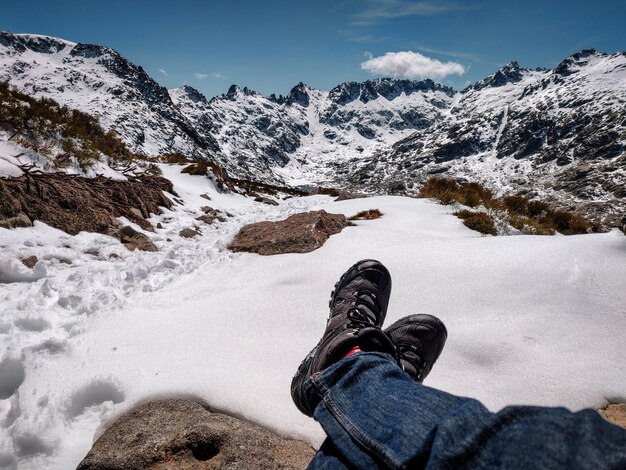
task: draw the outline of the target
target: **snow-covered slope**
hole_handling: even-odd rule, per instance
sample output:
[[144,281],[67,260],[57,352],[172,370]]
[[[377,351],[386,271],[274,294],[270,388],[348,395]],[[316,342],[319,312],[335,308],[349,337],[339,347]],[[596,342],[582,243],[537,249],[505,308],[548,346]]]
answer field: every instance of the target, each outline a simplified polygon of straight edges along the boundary
[[97,45],[78,44],[61,39],[46,36],[0,32],[0,80],[7,81],[24,92],[33,96],[51,98],[62,104],[97,116],[104,128],[114,130],[132,150],[140,154],[153,155],[167,152],[178,151],[188,155],[211,155],[219,151],[215,141],[209,136],[200,136],[192,125],[173,104],[167,91],[148,76],[142,68],[132,63],[110,48]]
[[[182,202],[151,221],[163,225],[154,232],[143,232],[159,246],[160,252],[128,252],[114,238],[85,232],[73,237],[38,222],[30,228],[0,231],[0,462],[7,468],[64,470],[76,467],[103,426],[141,401],[161,396],[194,396],[217,408],[245,417],[284,434],[319,444],[323,435],[318,425],[297,411],[289,395],[289,382],[301,359],[317,341],[325,326],[329,291],[342,272],[357,260],[373,256],[389,267],[395,282],[386,322],[420,311],[438,315],[450,331],[447,346],[426,384],[483,400],[492,410],[514,403],[567,406],[574,409],[603,405],[606,399],[623,397],[626,382],[624,336],[626,329],[626,239],[620,232],[564,237],[485,237],[464,227],[461,221],[448,213],[453,209],[427,200],[389,196],[335,202],[324,196],[290,198],[273,207],[219,191],[208,177],[180,174],[180,166],[162,165],[164,176],[172,180]],[[297,212],[321,208],[348,216],[377,207],[384,214],[379,220],[361,221],[330,238],[322,248],[311,253],[264,256],[230,252],[225,247],[244,222],[280,219]],[[206,203],[234,215],[207,227],[194,220]],[[194,239],[180,238],[179,229],[199,224],[202,234]],[[19,260],[34,254],[40,259],[33,271],[26,268]]]

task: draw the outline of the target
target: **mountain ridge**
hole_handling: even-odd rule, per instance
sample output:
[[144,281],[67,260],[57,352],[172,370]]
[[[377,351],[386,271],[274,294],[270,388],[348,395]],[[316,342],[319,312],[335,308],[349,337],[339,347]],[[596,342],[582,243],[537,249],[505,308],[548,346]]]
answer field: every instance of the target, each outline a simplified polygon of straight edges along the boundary
[[267,97],[247,87],[234,84],[223,94],[208,99],[200,91],[187,85],[167,91],[148,76],[143,69],[105,46],[86,45],[44,36],[0,33],[0,79],[6,79],[26,93],[52,98],[96,115],[107,129],[115,130],[132,150],[150,154],[172,152],[215,161],[236,177],[281,184],[317,183],[370,193],[413,193],[430,174],[444,174],[455,178],[476,179],[499,192],[518,192],[550,198],[564,206],[591,208],[595,214],[614,221],[624,206],[626,124],[621,116],[626,115],[626,53],[609,54],[587,49],[572,54],[552,69],[528,69],[511,60],[492,74],[459,91],[427,79],[419,81],[379,78],[358,82],[344,82],[325,92],[299,82],[285,95]]

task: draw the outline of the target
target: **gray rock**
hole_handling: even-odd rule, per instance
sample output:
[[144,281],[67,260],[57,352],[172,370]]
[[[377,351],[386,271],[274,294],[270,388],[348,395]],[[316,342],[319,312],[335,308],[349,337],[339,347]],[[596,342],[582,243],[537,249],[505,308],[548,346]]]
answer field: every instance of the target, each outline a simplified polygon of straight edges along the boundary
[[300,441],[282,438],[256,425],[222,414],[213,412],[198,403],[188,400],[171,399],[150,402],[140,406],[119,419],[95,442],[91,450],[79,465],[77,470],[124,470],[149,468],[154,470],[193,469],[290,469],[305,468],[316,452],[307,444]]
[[138,250],[154,252],[159,250],[147,236],[135,230],[129,226],[125,226],[118,231],[116,235],[127,249],[131,251]]
[[338,233],[349,224],[344,215],[327,213],[323,210],[296,214],[282,221],[276,222],[265,221],[244,226],[239,232],[229,246],[232,251],[239,251],[254,252],[263,255],[270,255],[286,253],[303,253],[312,251],[322,246],[331,235]]
[[10,229],[8,228],[29,227],[34,225],[28,216],[21,211],[17,216],[0,219],[0,227]]
[[179,236],[186,238],[192,238],[200,234],[200,232],[194,229],[188,228],[184,228],[179,232]]
[[33,255],[31,256],[30,256],[21,260],[23,264],[29,268],[34,268],[34,267],[38,261],[38,260],[37,256]]

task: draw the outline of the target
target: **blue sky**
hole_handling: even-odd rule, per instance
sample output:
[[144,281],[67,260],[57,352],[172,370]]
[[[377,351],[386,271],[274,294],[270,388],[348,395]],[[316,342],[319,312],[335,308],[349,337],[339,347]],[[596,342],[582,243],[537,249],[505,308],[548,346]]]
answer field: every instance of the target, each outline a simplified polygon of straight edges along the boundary
[[265,93],[285,94],[299,81],[327,90],[344,81],[361,81],[375,76],[392,75],[419,79],[426,76],[459,89],[493,72],[512,59],[527,67],[553,67],[570,54],[587,47],[612,53],[626,48],[626,0],[565,1],[537,0],[463,1],[358,0],[274,1],[235,0],[225,1],[106,0],[97,2],[88,0],[11,1],[0,0],[0,29],[18,33],[35,33],[52,35],[78,42],[102,44],[113,48],[142,67],[162,85],[171,88],[186,84],[196,87],[208,97],[224,93],[232,82]]

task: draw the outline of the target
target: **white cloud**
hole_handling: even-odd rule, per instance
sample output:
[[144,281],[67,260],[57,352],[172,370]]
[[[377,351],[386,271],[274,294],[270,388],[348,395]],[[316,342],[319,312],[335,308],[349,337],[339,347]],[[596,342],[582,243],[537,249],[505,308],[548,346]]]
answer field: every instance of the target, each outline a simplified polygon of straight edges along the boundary
[[355,36],[348,38],[348,41],[356,43],[372,43],[384,41],[387,38],[381,37],[376,37],[369,35],[358,35],[360,36]]
[[198,80],[203,80],[207,78],[208,76],[207,74],[203,73],[194,73],[193,76]]
[[442,62],[438,60],[427,57],[419,53],[410,51],[401,51],[399,52],[388,52],[382,56],[371,58],[361,64],[361,68],[375,75],[409,79],[429,78],[434,79],[440,79],[446,76],[454,74],[462,75],[465,71],[464,67],[460,64],[455,62]]
[[373,58],[373,54],[369,51],[364,51],[363,54],[364,57],[369,60]]
[[218,72],[211,72],[211,76],[214,78],[219,79],[223,79],[227,78],[226,76]]
[[380,21],[411,16],[429,16],[458,11],[464,11],[474,9],[475,7],[451,2],[391,0],[367,0],[365,9],[352,15],[353,24],[359,24],[363,25],[375,23]]
[[158,70],[162,75],[167,76],[169,75],[167,73],[164,69],[160,68]]

